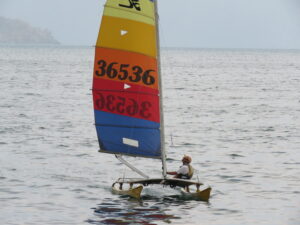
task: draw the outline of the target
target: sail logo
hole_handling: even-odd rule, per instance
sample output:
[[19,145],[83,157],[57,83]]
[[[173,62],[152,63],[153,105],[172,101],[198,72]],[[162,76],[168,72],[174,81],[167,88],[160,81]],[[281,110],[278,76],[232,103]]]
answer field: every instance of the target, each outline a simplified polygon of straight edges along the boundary
[[130,8],[130,9],[134,8],[138,11],[141,11],[141,9],[140,5],[139,0],[127,0],[129,1],[128,4],[130,5],[127,5],[119,4],[120,7]]

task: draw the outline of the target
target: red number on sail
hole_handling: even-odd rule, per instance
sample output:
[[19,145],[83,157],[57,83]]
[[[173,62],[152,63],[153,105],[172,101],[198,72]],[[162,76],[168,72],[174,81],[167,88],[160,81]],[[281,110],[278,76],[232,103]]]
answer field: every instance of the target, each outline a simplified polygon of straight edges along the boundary
[[[105,94],[103,93],[97,93],[93,96],[95,96],[95,109],[108,112],[115,113],[138,118],[147,119],[158,120],[158,112],[156,116],[152,114],[153,110],[153,106],[154,102],[146,101],[148,100],[142,101],[133,97],[131,97],[119,96],[114,93]],[[155,110],[158,111],[158,108]]]

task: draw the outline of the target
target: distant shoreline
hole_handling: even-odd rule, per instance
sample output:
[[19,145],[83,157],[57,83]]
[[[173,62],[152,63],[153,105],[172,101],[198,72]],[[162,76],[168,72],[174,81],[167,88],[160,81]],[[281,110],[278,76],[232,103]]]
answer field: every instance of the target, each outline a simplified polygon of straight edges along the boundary
[[[236,52],[240,51],[251,52],[289,52],[287,51],[294,52],[300,52],[300,49],[265,49],[245,48],[207,48],[193,47],[195,48],[189,47],[161,47],[162,52],[163,51],[169,51],[167,50],[174,51],[227,51]],[[93,45],[77,45],[57,44],[8,44],[0,43],[0,47],[25,48],[77,48],[89,48],[93,49],[96,47]]]
[[[257,48],[217,48],[197,47],[161,47],[161,50],[166,51],[166,50],[179,51],[233,51],[242,51],[251,52],[251,51],[255,52],[259,51],[264,52],[270,52],[274,51],[281,52],[285,52],[289,51],[298,52],[300,51],[300,49],[283,49],[277,48],[279,49]],[[0,47],[18,47],[23,48],[30,47],[34,48],[39,47],[45,47],[66,48],[95,48],[95,45],[72,45],[57,43],[59,44],[42,43],[44,44],[24,44],[26,43],[19,44],[11,43],[13,44],[3,43],[0,42]]]
[[27,23],[23,21],[14,19],[10,19],[2,17],[0,17],[0,45],[59,45],[60,43],[54,38],[49,30],[40,28],[34,27]]

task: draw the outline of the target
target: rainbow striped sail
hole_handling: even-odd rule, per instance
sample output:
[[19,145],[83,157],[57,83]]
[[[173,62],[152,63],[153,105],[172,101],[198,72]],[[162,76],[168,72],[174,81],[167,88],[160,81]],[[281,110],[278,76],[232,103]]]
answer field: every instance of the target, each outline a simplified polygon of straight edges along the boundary
[[156,21],[156,8],[153,0],[107,0],[105,6],[98,38],[96,46],[95,61],[93,79],[93,96],[96,128],[101,152],[116,154],[120,154],[144,157],[158,158],[162,158],[161,141],[161,123],[160,102],[158,58],[158,47]]

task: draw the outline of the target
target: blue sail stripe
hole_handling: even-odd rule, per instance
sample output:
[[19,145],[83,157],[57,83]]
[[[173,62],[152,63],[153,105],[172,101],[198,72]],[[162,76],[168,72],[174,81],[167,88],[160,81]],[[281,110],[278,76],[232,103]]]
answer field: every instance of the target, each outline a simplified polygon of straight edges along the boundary
[[[134,155],[144,157],[161,157],[161,150],[160,130],[159,128],[161,124],[150,121],[139,119],[129,117],[95,110],[95,114],[96,128],[99,142],[101,150],[111,153],[118,154],[123,154]],[[134,143],[137,143],[137,146],[133,146],[125,142],[124,144],[124,139],[134,141]]]
[[116,126],[120,126],[137,127],[144,127],[156,129],[159,129],[160,125],[160,123],[158,123],[146,120],[134,118],[132,117],[124,116],[116,114],[95,110],[95,123],[98,124],[104,124]]

